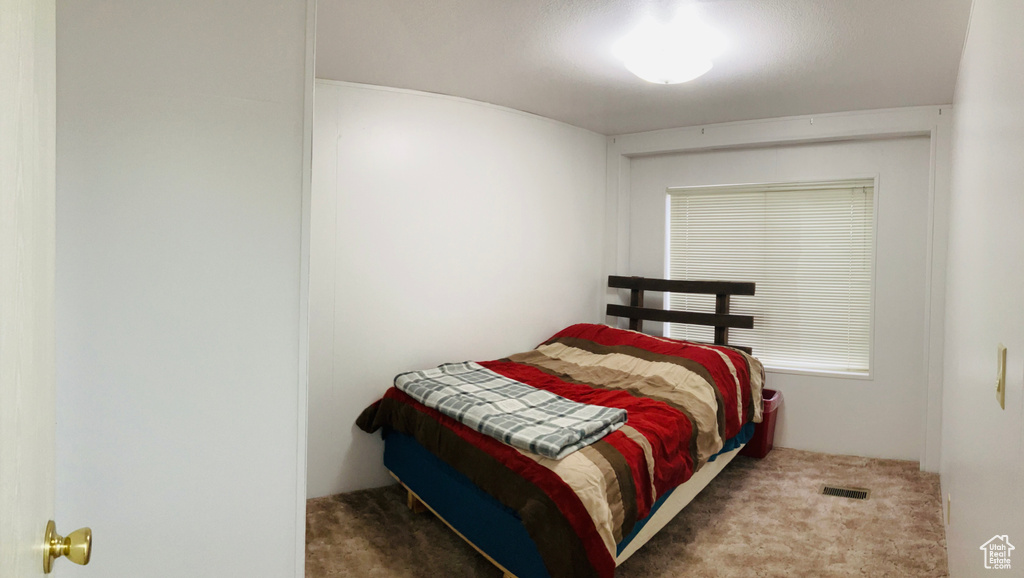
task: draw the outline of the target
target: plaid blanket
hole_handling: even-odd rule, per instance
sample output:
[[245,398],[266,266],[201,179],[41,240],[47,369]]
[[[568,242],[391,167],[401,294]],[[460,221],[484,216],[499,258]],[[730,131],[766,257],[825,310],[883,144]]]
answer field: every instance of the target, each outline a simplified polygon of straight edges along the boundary
[[395,378],[395,386],[422,404],[513,447],[558,460],[599,440],[622,426],[627,421],[627,412],[622,409],[579,403],[508,378],[472,362],[442,364],[435,369],[402,373]]

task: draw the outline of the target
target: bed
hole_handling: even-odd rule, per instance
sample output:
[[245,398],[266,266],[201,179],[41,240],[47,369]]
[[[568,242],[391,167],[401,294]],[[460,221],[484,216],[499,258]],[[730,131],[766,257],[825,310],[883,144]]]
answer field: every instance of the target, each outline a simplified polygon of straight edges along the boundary
[[[612,577],[615,567],[630,557],[703,489],[733,458],[751,437],[762,415],[763,368],[746,348],[728,346],[728,328],[754,326],[752,317],[729,314],[730,296],[754,294],[754,283],[683,281],[611,276],[608,286],[630,290],[629,305],[608,304],[606,314],[629,319],[630,330],[583,323],[563,329],[533,350],[478,364],[490,372],[581,403],[626,410],[626,424],[594,443],[557,460],[509,446],[420,403],[394,387],[362,414],[356,424],[367,432],[384,431],[384,465],[406,489],[411,510],[430,510],[510,578]],[[715,313],[680,312],[643,307],[645,291],[716,294]],[[641,334],[643,320],[715,326],[715,344],[697,344]]]

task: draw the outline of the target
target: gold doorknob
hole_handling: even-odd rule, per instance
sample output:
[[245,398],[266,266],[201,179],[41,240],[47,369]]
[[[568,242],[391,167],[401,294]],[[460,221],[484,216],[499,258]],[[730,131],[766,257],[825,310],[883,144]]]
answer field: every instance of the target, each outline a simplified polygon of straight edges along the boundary
[[44,545],[43,560],[44,573],[48,574],[52,571],[53,559],[63,556],[72,562],[81,565],[85,565],[89,563],[91,552],[92,533],[90,528],[82,528],[73,532],[66,537],[62,537],[56,533],[56,525],[52,520],[47,523]]

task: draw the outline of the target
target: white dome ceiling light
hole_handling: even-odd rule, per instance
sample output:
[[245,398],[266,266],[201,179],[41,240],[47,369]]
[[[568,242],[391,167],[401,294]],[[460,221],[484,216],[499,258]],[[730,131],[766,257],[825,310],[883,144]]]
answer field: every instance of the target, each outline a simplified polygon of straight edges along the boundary
[[712,59],[720,55],[725,49],[725,39],[719,32],[701,21],[694,5],[682,7],[671,22],[661,23],[649,17],[627,35],[615,44],[612,50],[616,57],[622,60],[628,70],[642,79],[653,83],[674,84],[690,81],[708,72],[713,66]]

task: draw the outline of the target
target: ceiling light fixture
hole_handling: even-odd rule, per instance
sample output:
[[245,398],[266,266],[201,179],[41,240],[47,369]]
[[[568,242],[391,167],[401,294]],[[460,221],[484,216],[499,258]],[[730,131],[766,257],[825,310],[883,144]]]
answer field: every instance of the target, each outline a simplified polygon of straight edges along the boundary
[[679,10],[675,18],[669,23],[660,23],[648,17],[635,29],[614,45],[613,52],[625,65],[628,70],[642,79],[653,83],[674,84],[690,81],[708,72],[712,67],[712,60],[724,51],[726,41],[720,33],[700,20],[695,5],[689,5]]

